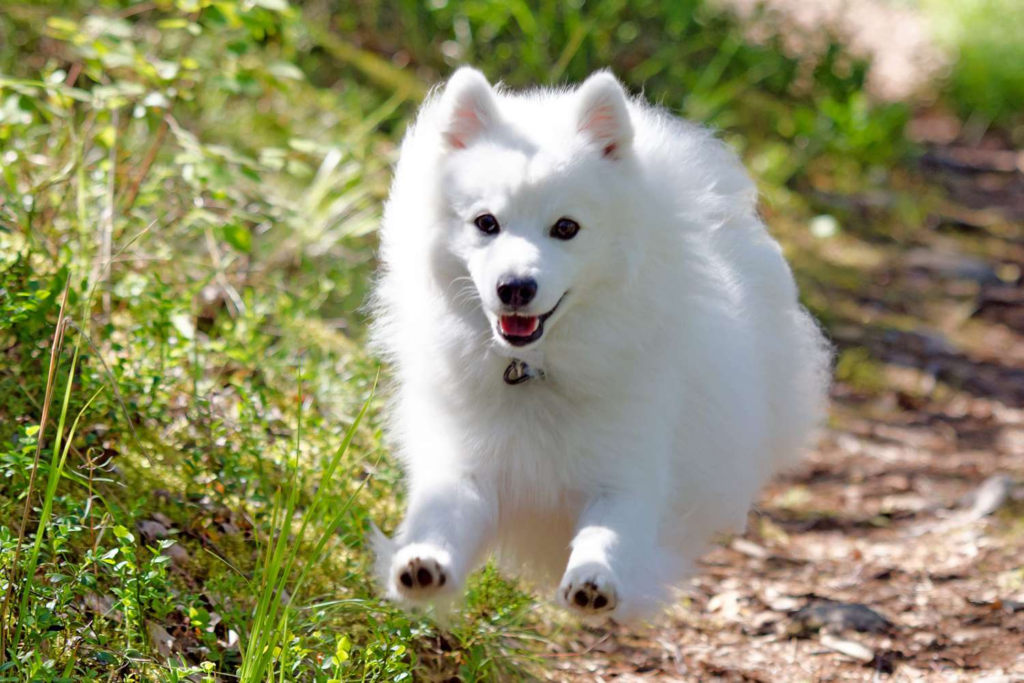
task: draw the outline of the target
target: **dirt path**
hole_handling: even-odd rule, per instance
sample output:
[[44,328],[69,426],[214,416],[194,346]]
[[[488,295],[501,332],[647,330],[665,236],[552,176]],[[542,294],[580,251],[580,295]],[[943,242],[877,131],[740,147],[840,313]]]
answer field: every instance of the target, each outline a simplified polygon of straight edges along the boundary
[[[922,166],[933,187],[941,187],[959,203],[942,203],[930,227],[899,244],[868,241],[858,247],[870,253],[861,290],[836,297],[844,321],[832,328],[845,365],[833,392],[834,418],[821,443],[800,470],[773,483],[751,517],[749,533],[709,553],[682,606],[655,628],[629,631],[613,629],[585,632],[554,659],[552,680],[597,681],[676,680],[831,681],[835,680],[1024,681],[1024,487],[1024,365],[1024,297],[1021,293],[1024,245],[1019,199],[1024,196],[1024,176],[1018,168],[995,169],[990,154],[980,170],[954,162],[960,151],[942,148],[926,157]],[[821,618],[847,622],[819,629]]]

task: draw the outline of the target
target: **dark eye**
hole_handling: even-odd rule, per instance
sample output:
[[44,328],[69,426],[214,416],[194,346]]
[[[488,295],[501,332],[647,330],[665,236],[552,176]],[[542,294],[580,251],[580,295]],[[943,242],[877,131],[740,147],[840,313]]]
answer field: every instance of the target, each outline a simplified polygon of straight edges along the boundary
[[579,231],[580,227],[578,223],[568,218],[562,217],[552,227],[549,234],[556,239],[565,240],[569,240],[575,237]]
[[489,235],[493,235],[498,233],[500,229],[497,219],[491,214],[482,214],[475,219],[474,222],[475,226],[482,232]]

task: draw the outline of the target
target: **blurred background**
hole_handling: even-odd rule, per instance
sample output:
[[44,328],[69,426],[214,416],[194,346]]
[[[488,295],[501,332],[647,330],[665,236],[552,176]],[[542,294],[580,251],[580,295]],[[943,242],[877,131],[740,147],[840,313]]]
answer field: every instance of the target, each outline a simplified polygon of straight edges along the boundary
[[[4,2],[0,8],[0,673],[7,680],[683,680],[960,679],[961,675],[1024,676],[1019,642],[1024,623],[1024,506],[1018,485],[1024,476],[1024,4],[1016,0],[715,0],[639,1],[184,0]],[[430,87],[465,62],[513,88],[579,82],[595,69],[611,67],[634,93],[718,130],[749,166],[762,192],[762,215],[793,263],[806,303],[837,345],[833,417],[806,465],[767,490],[744,538],[724,539],[658,627],[579,629],[529,590],[486,569],[473,581],[462,613],[447,625],[401,613],[376,599],[363,540],[371,518],[390,532],[403,503],[400,476],[382,441],[378,364],[363,349],[378,219],[402,132]]]

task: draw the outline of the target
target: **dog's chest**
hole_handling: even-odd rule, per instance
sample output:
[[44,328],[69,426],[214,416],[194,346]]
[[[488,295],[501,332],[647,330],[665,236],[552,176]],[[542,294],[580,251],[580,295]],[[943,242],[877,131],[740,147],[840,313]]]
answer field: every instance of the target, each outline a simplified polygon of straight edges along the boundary
[[[561,401],[544,387],[523,386],[501,387],[502,396],[491,403],[479,401],[467,420],[465,435],[470,435],[473,453],[480,474],[497,487],[501,499],[510,507],[517,506],[521,500],[528,507],[558,507],[564,504],[566,496],[579,485],[588,460],[592,458],[594,450],[585,423],[586,415]],[[534,378],[530,383],[546,381]]]

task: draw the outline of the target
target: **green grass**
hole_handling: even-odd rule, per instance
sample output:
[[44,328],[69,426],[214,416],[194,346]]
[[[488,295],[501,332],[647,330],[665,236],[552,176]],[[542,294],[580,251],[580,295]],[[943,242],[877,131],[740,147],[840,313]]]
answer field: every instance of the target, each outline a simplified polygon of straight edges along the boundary
[[1018,127],[1024,122],[1024,71],[1019,67],[1024,61],[1024,43],[1020,36],[1020,27],[1024,22],[1024,5],[1013,0],[930,0],[924,3],[932,17],[940,39],[955,51],[958,57],[950,75],[949,96],[968,120],[988,126],[993,123],[1016,123]]
[[[442,628],[428,615],[408,615],[379,600],[364,539],[371,519],[391,531],[403,505],[399,473],[383,442],[377,363],[363,350],[365,302],[374,266],[375,229],[401,133],[426,89],[458,62],[470,61],[513,86],[580,80],[596,67],[611,66],[632,88],[718,128],[751,164],[791,247],[806,250],[806,224],[819,210],[801,194],[808,187],[856,191],[909,154],[901,133],[910,111],[904,105],[874,106],[862,95],[864,68],[831,69],[829,60],[845,58],[838,47],[810,68],[772,46],[750,45],[734,21],[700,0],[677,3],[464,3],[364,2],[355,4],[171,0],[153,2],[56,0],[9,6],[0,16],[0,590],[6,597],[0,621],[0,680],[393,681],[419,677],[504,680],[540,675],[544,654],[561,636],[561,621],[531,595],[488,568],[472,579],[462,611]],[[878,237],[851,217],[843,233]],[[868,359],[855,358],[849,371],[859,377]],[[808,267],[804,280],[830,279]]]
[[[361,486],[356,489],[319,535],[312,550],[302,556],[303,566],[293,584],[292,577],[308,527],[325,499],[335,473],[369,407],[369,398],[348,429],[341,444],[326,466],[310,505],[302,516],[301,526],[295,538],[290,537],[289,521],[296,516],[298,499],[304,490],[303,481],[304,477],[298,458],[301,448],[301,421],[296,430],[295,457],[287,490],[278,494],[273,508],[271,528],[277,529],[277,539],[267,545],[259,575],[258,601],[249,632],[245,640],[239,677],[241,681],[254,683],[265,679],[283,652],[282,645],[289,641],[289,619],[292,615],[291,600],[285,603],[279,598],[291,587],[292,599],[299,595],[311,570],[320,559],[333,533],[345,519]],[[350,650],[343,649],[340,641],[335,657],[339,659]],[[281,658],[281,670],[285,668],[287,659]],[[344,662],[335,662],[339,668]]]

